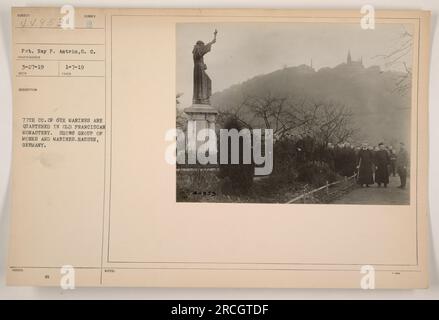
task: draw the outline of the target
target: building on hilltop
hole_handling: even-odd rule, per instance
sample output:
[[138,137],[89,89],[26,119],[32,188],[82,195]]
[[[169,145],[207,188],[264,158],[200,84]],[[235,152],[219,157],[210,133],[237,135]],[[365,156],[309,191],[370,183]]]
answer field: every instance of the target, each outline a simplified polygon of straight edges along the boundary
[[348,50],[347,58],[346,63],[347,65],[354,66],[364,67],[363,64],[362,56],[358,61],[353,61],[351,55],[350,50]]

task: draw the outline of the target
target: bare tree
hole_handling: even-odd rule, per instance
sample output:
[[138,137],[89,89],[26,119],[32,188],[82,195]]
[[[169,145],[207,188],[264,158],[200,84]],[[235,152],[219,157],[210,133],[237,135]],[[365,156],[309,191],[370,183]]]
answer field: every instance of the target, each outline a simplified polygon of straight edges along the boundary
[[180,129],[185,130],[187,121],[187,117],[185,113],[181,110],[179,108],[180,103],[179,98],[184,94],[182,93],[177,93],[176,96],[176,128]]
[[188,119],[184,111],[180,110],[181,109],[176,109],[176,128],[181,130],[186,131],[187,123],[187,119]]
[[220,110],[217,119],[217,123],[222,127],[224,127],[225,123],[230,119],[234,119],[238,121],[243,127],[250,129],[252,129],[252,124],[247,121],[246,120],[245,113],[244,111],[248,97],[245,97],[242,102],[236,106],[230,106],[226,108],[223,108],[226,110]]
[[177,93],[176,96],[176,102],[177,108],[180,104],[179,98],[184,95],[182,94],[184,93]]
[[304,126],[312,121],[316,111],[306,105],[306,100],[302,99],[294,102],[286,97],[276,97],[271,94],[261,97],[246,97],[236,108],[227,108],[231,111],[221,112],[220,119],[231,118],[235,118],[244,126],[248,128],[257,128],[272,129],[274,139],[279,140],[289,134],[299,133]]
[[316,140],[326,144],[330,142],[335,143],[339,143],[353,137],[357,133],[358,129],[353,126],[353,114],[346,106],[337,104],[330,102],[324,103],[314,103],[316,112],[313,121],[308,129],[310,133]]
[[383,60],[384,66],[388,68],[395,67],[402,67],[404,71],[403,71],[401,75],[397,76],[396,83],[394,90],[402,95],[405,95],[410,92],[411,84],[412,72],[412,68],[408,66],[406,60],[410,57],[412,53],[413,43],[413,34],[408,31],[403,25],[402,30],[400,35],[395,41],[396,43],[394,49],[388,53],[375,56],[374,58],[378,58]]

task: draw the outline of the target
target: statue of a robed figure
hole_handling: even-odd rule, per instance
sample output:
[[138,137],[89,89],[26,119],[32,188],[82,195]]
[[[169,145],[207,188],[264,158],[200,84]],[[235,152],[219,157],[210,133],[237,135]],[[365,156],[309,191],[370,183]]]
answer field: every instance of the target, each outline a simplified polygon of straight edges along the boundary
[[210,104],[210,97],[212,93],[211,84],[211,80],[206,72],[207,67],[204,61],[204,55],[210,51],[212,46],[216,41],[217,30],[214,31],[214,37],[212,41],[206,44],[202,40],[197,41],[192,51],[194,64],[193,79],[193,104]]
[[[206,44],[202,40],[197,41],[192,51],[194,64],[193,79],[193,104],[184,110],[188,116],[187,131],[188,141],[187,139],[188,163],[191,164],[196,162],[195,158],[198,147],[205,142],[198,140],[198,133],[204,129],[209,129],[209,136],[212,132],[215,133],[215,124],[218,113],[218,110],[210,104],[210,98],[212,94],[212,87],[211,80],[206,72],[207,67],[204,61],[204,55],[210,51],[213,44],[216,42],[217,30],[215,30],[213,40]],[[212,146],[209,148],[208,155],[215,159],[217,154],[216,145],[216,139],[213,137],[208,140],[212,142]]]

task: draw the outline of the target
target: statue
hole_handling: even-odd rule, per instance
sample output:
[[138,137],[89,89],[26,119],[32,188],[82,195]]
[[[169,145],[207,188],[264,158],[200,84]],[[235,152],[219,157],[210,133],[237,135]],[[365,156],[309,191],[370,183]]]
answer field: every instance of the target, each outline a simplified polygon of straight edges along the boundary
[[214,37],[212,41],[206,44],[201,40],[197,41],[192,51],[194,63],[193,84],[193,104],[210,104],[210,97],[212,93],[211,84],[211,80],[205,71],[207,68],[203,58],[206,53],[210,52],[212,44],[214,44],[216,41],[217,30],[214,31]]

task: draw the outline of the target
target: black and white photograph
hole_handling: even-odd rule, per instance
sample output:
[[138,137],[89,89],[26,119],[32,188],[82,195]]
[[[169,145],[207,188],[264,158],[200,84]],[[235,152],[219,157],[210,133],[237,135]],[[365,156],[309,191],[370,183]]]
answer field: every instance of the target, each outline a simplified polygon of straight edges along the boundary
[[438,220],[434,194],[438,193],[437,115],[438,85],[439,2],[402,0],[396,3],[350,1],[262,1],[184,2],[165,0],[159,4],[146,0],[136,5],[105,1],[97,7],[91,0],[74,0],[70,3],[24,5],[15,0],[0,2],[4,50],[0,50],[1,138],[3,143],[0,191],[3,197],[0,225],[0,299],[167,299],[171,302],[154,303],[163,318],[282,318],[285,309],[293,310],[285,300],[334,299],[438,299]]
[[410,132],[412,108],[413,25],[398,23],[377,23],[374,29],[363,29],[360,23],[260,23],[243,22],[239,23],[178,23],[176,29],[176,128],[178,132],[177,145],[177,202],[187,202],[319,204],[410,205]]

